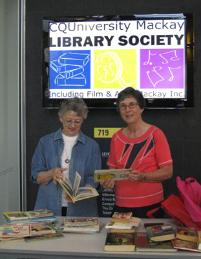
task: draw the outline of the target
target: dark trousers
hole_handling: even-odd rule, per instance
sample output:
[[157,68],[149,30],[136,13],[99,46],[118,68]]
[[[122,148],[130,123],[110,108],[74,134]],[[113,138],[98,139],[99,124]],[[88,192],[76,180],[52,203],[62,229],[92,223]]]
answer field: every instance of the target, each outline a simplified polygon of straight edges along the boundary
[[67,216],[67,207],[62,207],[61,210],[61,215],[63,216]]

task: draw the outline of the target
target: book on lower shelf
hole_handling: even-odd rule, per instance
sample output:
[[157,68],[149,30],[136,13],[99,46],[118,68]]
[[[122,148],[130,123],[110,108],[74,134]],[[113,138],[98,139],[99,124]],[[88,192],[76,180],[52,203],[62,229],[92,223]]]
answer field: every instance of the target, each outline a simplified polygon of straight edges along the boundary
[[130,252],[135,251],[135,234],[131,233],[112,233],[108,232],[106,236],[106,240],[105,242],[104,249],[105,251],[114,252]]
[[175,252],[176,250],[173,246],[171,242],[171,241],[156,242],[150,241],[148,237],[146,232],[137,232],[135,238],[136,251],[143,252]]
[[164,224],[165,225],[157,225],[146,227],[146,230],[148,238],[152,241],[160,242],[165,241],[171,240],[175,238],[175,229],[172,225],[168,225]]
[[189,228],[185,227],[181,226],[183,227],[177,227],[176,232],[176,238],[179,239],[193,242],[197,242],[198,240],[198,234],[196,230],[196,229]]
[[42,220],[45,221],[46,219],[50,221],[54,221],[57,219],[52,215],[54,215],[52,211],[51,210],[43,209],[38,209],[40,210],[26,211],[9,211],[3,212],[3,215],[6,220],[10,222],[28,221],[38,221]]
[[173,239],[175,240],[172,240],[173,247],[178,250],[193,252],[197,252],[201,253],[201,250],[199,249],[198,248],[198,244],[199,243],[190,241],[178,239]]
[[64,218],[63,227],[63,232],[82,233],[95,233],[100,231],[100,223],[99,218],[95,217],[66,217]]
[[67,200],[74,203],[81,200],[95,197],[99,195],[99,194],[95,188],[91,186],[80,187],[81,177],[79,173],[77,172],[76,172],[74,181],[72,184],[70,180],[66,178],[64,179],[61,178],[57,180],[58,184],[60,185],[64,192]]
[[119,180],[128,179],[128,175],[131,173],[131,169],[103,169],[99,170],[95,170],[94,175],[94,180],[97,182],[99,182],[107,180]]

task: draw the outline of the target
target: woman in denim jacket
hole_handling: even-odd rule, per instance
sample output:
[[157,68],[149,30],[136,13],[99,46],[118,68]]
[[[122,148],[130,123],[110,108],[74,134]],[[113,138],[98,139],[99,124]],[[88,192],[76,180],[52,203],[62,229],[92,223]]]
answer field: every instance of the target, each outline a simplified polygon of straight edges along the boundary
[[94,170],[101,168],[101,156],[99,147],[95,140],[85,135],[81,130],[81,126],[88,113],[88,109],[84,101],[78,98],[70,99],[62,103],[58,113],[62,128],[54,132],[44,136],[40,139],[32,158],[32,180],[39,185],[37,197],[35,205],[35,209],[51,209],[56,215],[81,216],[97,216],[97,202],[96,198],[87,199],[73,203],[68,202],[65,198],[61,188],[56,183],[55,178],[67,177],[73,182],[76,172],[80,172],[81,180],[80,186],[90,185],[96,187],[94,180]]

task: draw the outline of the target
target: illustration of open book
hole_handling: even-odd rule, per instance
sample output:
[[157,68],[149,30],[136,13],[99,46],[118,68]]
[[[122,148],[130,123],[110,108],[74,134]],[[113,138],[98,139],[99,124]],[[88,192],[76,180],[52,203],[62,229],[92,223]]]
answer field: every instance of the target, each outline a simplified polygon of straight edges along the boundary
[[98,196],[99,194],[96,189],[91,186],[80,187],[81,176],[80,175],[77,171],[76,173],[73,185],[68,178],[64,178],[66,179],[57,179],[57,181],[63,190],[65,194],[66,199],[71,202],[75,203],[77,201],[94,197]]

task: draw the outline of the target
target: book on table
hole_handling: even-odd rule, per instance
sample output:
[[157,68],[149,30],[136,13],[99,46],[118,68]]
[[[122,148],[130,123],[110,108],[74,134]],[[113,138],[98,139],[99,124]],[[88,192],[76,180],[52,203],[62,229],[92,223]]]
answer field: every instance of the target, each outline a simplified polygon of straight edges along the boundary
[[135,217],[132,216],[132,212],[114,212],[112,216],[110,221],[105,225],[105,228],[111,232],[133,233],[134,233],[136,228],[140,225],[142,219]]
[[0,240],[8,240],[19,239],[27,237],[36,236],[41,236],[47,234],[51,234],[56,233],[56,229],[54,227],[52,223],[40,222],[33,222],[31,223],[16,223],[4,224],[0,225]]
[[184,227],[185,226],[180,226],[182,227],[177,227],[176,232],[176,238],[179,239],[193,242],[197,242],[198,240],[198,231],[197,233],[196,229]]
[[198,230],[197,233],[197,239],[198,237],[197,241],[197,245],[199,250],[201,250],[201,230]]
[[138,227],[141,221],[141,219],[136,217],[132,217],[129,222],[113,222],[112,220],[108,222],[105,226],[106,229],[130,229]]
[[4,224],[0,225],[0,239],[1,241],[6,240],[20,239],[30,235],[30,225],[28,224],[21,224],[17,223],[19,224]]
[[9,211],[3,212],[3,215],[5,219],[9,222],[18,222],[35,221],[49,221],[51,222],[56,220],[56,218],[51,210],[43,209],[38,209],[40,210],[26,211]]
[[97,182],[108,180],[119,180],[128,179],[128,175],[131,173],[131,169],[103,169],[101,170],[95,170],[94,176],[94,180]]
[[197,242],[195,242],[184,240],[179,239],[175,239],[171,241],[173,245],[174,248],[178,250],[180,250],[192,252],[197,252],[201,253],[201,250],[197,248],[199,248],[199,247]]
[[158,242],[150,241],[148,237],[146,232],[137,232],[135,238],[136,251],[145,252],[175,252],[176,250],[173,246],[171,242],[171,241],[167,240],[169,241]]
[[79,173],[77,172],[76,172],[74,181],[75,182],[71,183],[70,179],[64,178],[66,179],[59,178],[61,179],[57,179],[58,184],[60,185],[64,192],[67,200],[74,203],[81,200],[95,197],[99,195],[99,194],[95,188],[91,186],[80,187],[81,177]]
[[172,225],[168,225],[164,224],[165,225],[157,225],[146,227],[146,230],[148,238],[152,241],[154,241],[158,242],[171,240],[175,238],[175,229]]
[[82,233],[92,233],[99,232],[100,230],[100,223],[99,218],[95,217],[66,217],[64,218],[63,227],[63,232]]
[[104,248],[105,251],[116,252],[128,252],[135,251],[135,234],[131,233],[112,233],[108,232],[106,236],[106,238]]
[[27,242],[32,241],[43,240],[54,239],[64,237],[64,234],[61,232],[56,232],[54,233],[50,233],[37,236],[29,236],[24,238],[25,241]]

